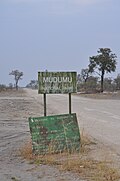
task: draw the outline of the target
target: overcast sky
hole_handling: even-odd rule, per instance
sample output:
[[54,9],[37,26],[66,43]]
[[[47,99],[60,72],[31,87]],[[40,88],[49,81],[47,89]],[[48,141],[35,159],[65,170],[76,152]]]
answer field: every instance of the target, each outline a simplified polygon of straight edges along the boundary
[[46,70],[51,71],[76,71],[80,74],[81,69],[88,66],[90,56],[96,55],[99,48],[110,48],[117,56],[117,69],[114,75],[115,77],[120,71],[120,0],[0,0],[0,83],[7,84],[14,83],[13,77],[9,75],[9,72],[16,69],[23,71],[24,75],[23,79],[20,83],[22,86],[27,84],[33,79],[37,79],[37,72]]

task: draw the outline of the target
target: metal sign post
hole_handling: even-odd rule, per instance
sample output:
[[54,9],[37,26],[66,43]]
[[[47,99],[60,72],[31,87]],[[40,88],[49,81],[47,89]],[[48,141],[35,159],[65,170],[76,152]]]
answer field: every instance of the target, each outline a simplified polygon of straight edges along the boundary
[[69,114],[71,114],[71,93],[73,93],[77,92],[77,87],[76,85],[77,81],[76,76],[77,78],[77,73],[75,72],[38,72],[38,78],[39,88],[38,93],[40,94],[44,94],[44,116],[46,116],[46,94],[69,94]]
[[44,93],[44,116],[48,115],[47,114],[46,107],[46,93]]
[[[72,152],[73,150],[78,152],[80,149],[80,136],[79,127],[78,125],[76,113],[72,113],[71,108],[71,94],[77,92],[77,73],[75,72],[38,72],[38,80],[39,88],[38,92],[39,94],[43,94],[44,102],[44,116],[42,117],[31,117],[29,118],[29,122],[30,130],[32,138],[32,149],[34,154],[43,154],[43,155],[51,153],[61,153],[61,151],[63,151],[67,150],[68,152]],[[69,114],[47,116],[46,99],[46,95],[48,94],[69,94]]]
[[[46,94],[42,94],[44,95],[44,116],[47,116],[47,104],[46,101],[47,103],[46,98]],[[69,93],[69,114],[73,113],[72,112],[71,109],[72,111],[71,106],[72,108],[71,103],[71,93]]]
[[69,93],[69,114],[71,114],[71,93]]

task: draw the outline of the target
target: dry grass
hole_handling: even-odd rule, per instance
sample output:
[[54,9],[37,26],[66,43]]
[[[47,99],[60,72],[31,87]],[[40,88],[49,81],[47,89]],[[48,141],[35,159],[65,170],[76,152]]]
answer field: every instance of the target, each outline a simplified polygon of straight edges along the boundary
[[99,99],[107,99],[120,100],[120,91],[116,92],[112,92],[100,93],[95,93],[91,94],[93,93],[89,94],[84,94],[86,93],[82,94],[78,94],[76,95],[81,96],[86,98]]
[[31,141],[27,142],[20,150],[20,154],[24,159],[31,160],[35,157],[34,156],[32,153],[32,145]]
[[22,157],[28,160],[30,160],[30,163],[33,163],[39,165],[44,164],[57,166],[61,171],[71,171],[75,173],[77,173],[84,179],[86,179],[90,181],[118,181],[120,178],[120,176],[117,170],[117,169],[111,167],[112,163],[108,161],[98,161],[91,159],[87,155],[89,148],[90,145],[91,147],[91,144],[96,144],[90,140],[87,136],[82,133],[81,136],[81,152],[79,153],[73,153],[71,154],[66,152],[57,154],[38,155],[36,156],[32,154],[32,146],[31,142],[30,142],[23,147],[20,151]]
[[5,89],[4,91],[0,91],[0,97],[4,96],[3,97],[5,96],[6,98],[7,96],[12,97],[25,97],[26,95],[26,91],[24,89],[20,88],[18,90],[14,89]]
[[84,128],[81,132],[81,146],[80,153],[82,154],[86,154],[90,151],[90,147],[91,145],[95,145],[97,143],[91,139],[90,136],[89,136],[85,133]]
[[117,170],[109,167],[109,162],[103,161],[105,162],[100,162],[93,160],[79,158],[75,160],[73,159],[74,160],[69,160],[62,165],[62,170],[72,171],[76,173],[79,173],[81,177],[89,180],[90,181],[118,181],[120,179],[120,175],[119,175]]
[[11,177],[11,180],[16,181],[20,181],[15,177]]

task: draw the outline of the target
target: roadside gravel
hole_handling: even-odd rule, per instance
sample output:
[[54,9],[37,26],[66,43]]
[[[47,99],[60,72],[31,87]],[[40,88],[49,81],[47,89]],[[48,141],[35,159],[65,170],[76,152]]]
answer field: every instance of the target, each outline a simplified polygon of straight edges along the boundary
[[78,175],[68,172],[62,172],[60,171],[55,167],[44,165],[37,165],[31,164],[27,161],[23,159],[19,156],[19,150],[25,143],[31,139],[29,130],[28,119],[31,116],[42,116],[43,114],[43,108],[42,101],[38,100],[33,96],[32,95],[30,91],[21,90],[17,92],[15,91],[4,92],[0,92],[0,180],[3,181],[9,181],[13,180],[18,181],[69,181],[84,181],[80,179]]

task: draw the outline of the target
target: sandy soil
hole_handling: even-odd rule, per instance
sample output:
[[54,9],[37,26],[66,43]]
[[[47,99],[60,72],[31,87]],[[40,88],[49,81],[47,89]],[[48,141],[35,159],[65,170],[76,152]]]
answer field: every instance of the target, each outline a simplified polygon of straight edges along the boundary
[[21,90],[17,92],[15,91],[4,92],[0,92],[0,181],[8,181],[12,180],[17,181],[40,181],[38,180],[45,181],[82,181],[79,177],[78,175],[73,174],[69,172],[60,172],[57,168],[50,166],[42,165],[36,166],[38,165],[31,164],[27,161],[23,159],[19,156],[19,150],[25,143],[31,139],[29,130],[28,119],[31,116],[42,116],[43,114],[43,105],[33,97],[24,90],[25,91]]
[[108,92],[100,93],[92,94],[78,93],[77,95],[88,98],[97,99],[107,99],[111,100],[109,99],[114,100],[120,100],[120,91],[116,91],[118,92]]

